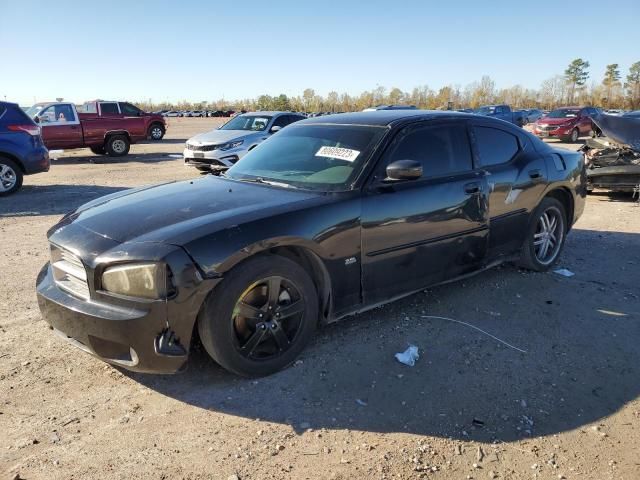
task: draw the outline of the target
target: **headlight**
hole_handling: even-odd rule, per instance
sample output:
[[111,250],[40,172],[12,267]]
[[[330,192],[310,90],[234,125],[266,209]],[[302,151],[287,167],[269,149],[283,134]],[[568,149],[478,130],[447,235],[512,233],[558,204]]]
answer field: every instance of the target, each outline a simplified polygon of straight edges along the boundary
[[223,150],[224,151],[229,150],[233,148],[235,148],[243,144],[244,140],[240,140],[238,141],[230,142],[226,144],[223,144],[218,147],[219,150]]
[[102,275],[102,289],[112,293],[135,297],[150,299],[160,299],[166,297],[168,279],[166,267],[163,265],[152,263],[144,264],[129,264],[110,267],[105,270]]

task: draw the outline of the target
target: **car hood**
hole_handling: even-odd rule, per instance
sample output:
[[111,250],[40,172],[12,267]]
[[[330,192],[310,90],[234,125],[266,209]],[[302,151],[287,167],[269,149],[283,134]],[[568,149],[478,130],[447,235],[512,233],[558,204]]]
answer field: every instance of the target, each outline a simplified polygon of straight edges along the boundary
[[211,131],[199,134],[189,139],[187,143],[195,145],[221,144],[236,140],[245,139],[251,137],[265,136],[267,132],[257,132],[241,130],[213,130]]
[[323,199],[323,194],[297,190],[288,190],[267,185],[239,182],[212,176],[207,176],[197,180],[169,183],[156,186],[127,190],[98,199],[82,206],[62,219],[60,223],[51,229],[50,235],[54,234],[64,242],[73,241],[73,235],[65,235],[65,228],[71,233],[81,228],[102,237],[119,243],[130,242],[156,242],[181,246],[204,235],[261,218],[300,208]]

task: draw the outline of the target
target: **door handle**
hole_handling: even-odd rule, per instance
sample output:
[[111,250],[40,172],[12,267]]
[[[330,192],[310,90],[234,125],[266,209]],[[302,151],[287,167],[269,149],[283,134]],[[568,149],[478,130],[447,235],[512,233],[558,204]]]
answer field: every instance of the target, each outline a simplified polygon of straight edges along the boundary
[[531,170],[528,172],[531,179],[534,179],[541,178],[542,175],[540,170],[538,169],[533,169],[535,170]]
[[480,192],[481,188],[480,183],[476,182],[471,182],[464,185],[464,189],[465,193],[470,194],[475,194]]

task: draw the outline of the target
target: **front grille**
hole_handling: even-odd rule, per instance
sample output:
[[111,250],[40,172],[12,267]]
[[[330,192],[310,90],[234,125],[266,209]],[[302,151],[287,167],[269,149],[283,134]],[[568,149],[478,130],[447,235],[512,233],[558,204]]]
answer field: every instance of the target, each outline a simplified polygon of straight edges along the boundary
[[62,289],[74,295],[84,299],[88,299],[90,295],[87,280],[86,270],[81,260],[75,255],[69,251],[52,244],[51,247],[51,263],[53,276],[56,284]]
[[220,145],[196,145],[188,144],[187,142],[186,147],[188,150],[197,151],[213,151],[218,149]]
[[536,128],[541,131],[551,131],[556,129],[559,127],[556,125],[540,125]]

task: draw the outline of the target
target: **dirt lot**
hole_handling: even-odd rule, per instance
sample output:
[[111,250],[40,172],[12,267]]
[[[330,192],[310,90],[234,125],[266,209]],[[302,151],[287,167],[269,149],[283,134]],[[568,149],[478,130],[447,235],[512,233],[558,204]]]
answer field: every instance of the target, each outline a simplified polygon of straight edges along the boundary
[[[62,214],[88,200],[126,187],[199,176],[168,153],[180,153],[185,139],[218,121],[214,119],[173,119],[165,141],[132,146],[132,155],[120,161],[94,164],[89,150],[64,153],[48,173],[26,178],[22,192],[0,200],[0,470],[3,478],[43,479],[230,479],[314,478],[640,479],[640,209],[627,196],[590,195],[585,213],[569,236],[560,265],[576,273],[574,277],[526,272],[509,265],[494,269],[468,280],[438,287],[323,329],[293,368],[256,381],[235,378],[218,367],[199,349],[193,354],[186,373],[173,376],[136,375],[110,367],[56,338],[40,318],[34,291],[35,276],[48,257],[46,232]],[[410,343],[419,346],[421,355],[414,368],[401,365],[393,357]],[[519,349],[509,347],[471,327],[426,315],[440,316],[470,323]]]

